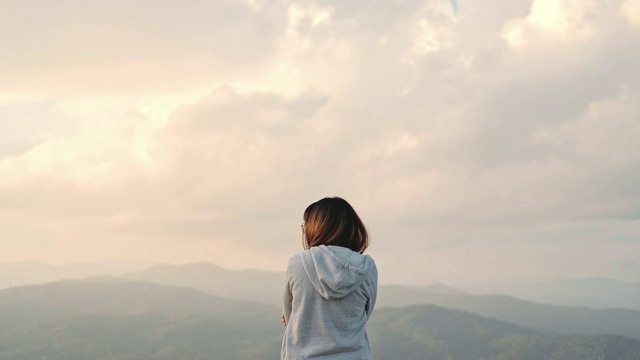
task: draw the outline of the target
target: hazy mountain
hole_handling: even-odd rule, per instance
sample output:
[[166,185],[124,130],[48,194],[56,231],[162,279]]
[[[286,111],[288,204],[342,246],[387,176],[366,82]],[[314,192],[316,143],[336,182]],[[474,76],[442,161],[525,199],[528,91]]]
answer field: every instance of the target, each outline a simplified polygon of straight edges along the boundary
[[[159,284],[173,285],[193,288],[214,295],[239,300],[247,300],[280,306],[282,301],[282,293],[286,274],[282,272],[267,272],[256,270],[228,270],[211,263],[195,263],[183,265],[157,265],[141,271],[122,275],[121,278],[126,279],[151,282]],[[379,302],[383,307],[386,303],[394,307],[398,302],[403,305],[425,303],[425,295],[430,294],[461,295],[465,292],[440,284],[435,284],[422,287],[412,287],[389,285],[380,285],[380,297],[388,297],[392,300]]]
[[28,260],[11,263],[0,263],[0,290],[8,287],[43,283],[67,279],[78,279],[91,276],[104,275],[116,276],[146,268],[153,264],[149,262],[133,261],[111,261],[89,262],[73,263],[61,265],[55,265],[36,260]]
[[[449,308],[469,311],[484,316],[532,328],[564,334],[612,334],[640,338],[640,312],[620,309],[597,309],[541,304],[517,299],[509,296],[491,295],[467,295],[462,291],[439,284],[423,287],[412,287],[393,285],[379,285],[377,308],[396,307],[420,304],[433,304]],[[281,293],[284,280],[284,273],[271,273],[254,270],[230,271],[209,263],[199,263],[179,266],[161,265],[137,273],[124,275],[124,278],[150,281],[160,284],[167,284],[190,287],[218,296],[240,300],[251,300],[281,307]]]
[[24,323],[33,323],[91,314],[112,315],[124,315],[150,312],[160,312],[166,315],[206,314],[223,318],[229,316],[240,318],[258,313],[273,312],[273,307],[255,303],[240,301],[234,301],[209,295],[194,289],[132,281],[125,281],[115,278],[104,277],[72,281],[63,281],[45,284],[10,288],[0,291],[0,334]]
[[461,359],[479,359],[499,353],[494,344],[501,339],[516,334],[529,338],[544,335],[542,333],[504,322],[486,318],[463,311],[447,309],[432,305],[418,305],[409,307],[380,309],[372,319],[369,329],[369,333],[374,350],[383,358],[394,359],[446,359],[450,357]]
[[633,360],[640,360],[640,340],[608,335],[594,336],[577,335],[565,336],[553,336],[507,323],[479,316],[466,312],[447,309],[431,305],[423,305],[399,308],[385,308],[378,312],[370,325],[370,334],[376,359],[431,360],[473,359],[482,360],[618,360],[626,359]]
[[415,288],[393,285],[379,286],[378,307],[398,307],[419,304],[432,304],[454,309],[464,310],[488,317],[520,325],[525,327],[566,334],[612,334],[640,338],[640,311],[621,309],[600,309],[541,304],[501,295],[457,295],[425,293]]
[[640,310],[640,282],[631,282],[601,278],[588,278],[586,279],[568,279],[527,284],[511,283],[502,283],[465,285],[464,289],[475,294],[500,294],[509,295],[531,301],[563,305],[584,306],[603,308],[623,308]]
[[149,312],[135,315],[113,316],[88,314],[35,324],[31,327],[20,328],[8,334],[0,335],[0,360],[31,360],[35,359],[62,360],[190,360],[278,359],[281,337],[280,329],[274,322],[268,330],[261,329],[268,323],[266,319],[252,319],[257,327],[249,326],[248,320],[237,324],[232,321],[222,321],[207,315],[176,318],[160,313]]
[[216,354],[215,359],[258,359],[262,356],[273,357],[279,351],[281,327],[278,308],[255,303],[222,299],[193,289],[109,278],[94,279],[79,281],[67,281],[34,286],[17,287],[0,291],[0,359],[105,359],[211,359],[211,354]]
[[[267,304],[279,304],[285,273],[254,270],[228,270],[211,263],[199,263],[183,265],[155,265],[139,261],[108,261],[75,263],[60,265],[54,265],[35,260],[11,263],[0,264],[0,289],[22,285],[37,284],[66,279],[79,279],[91,276],[107,275],[171,285],[186,286],[201,290],[214,295],[235,299],[255,301]],[[571,279],[534,283],[494,283],[466,285],[455,288],[442,284],[435,284],[419,287],[396,287],[395,291],[406,293],[409,300],[418,296],[408,289],[431,294],[454,295],[506,295],[533,302],[571,306],[583,306],[601,308],[622,308],[640,311],[640,282],[629,282],[610,279],[592,278],[590,279]],[[425,303],[425,301],[404,301],[404,303]],[[390,295],[396,299],[403,296]],[[386,303],[394,304],[395,300]]]
[[268,304],[280,305],[284,288],[285,274],[280,272],[268,272],[250,269],[242,270],[230,270],[222,268],[212,263],[196,263],[184,265],[159,265],[137,272],[123,275],[122,278],[153,282],[163,284],[191,287],[215,295],[232,299],[253,301]]
[[[87,360],[202,360],[206,359],[243,360],[278,359],[283,329],[279,321],[279,307],[221,299],[195,290],[186,288],[104,278],[64,282],[0,290],[0,359],[5,360]],[[379,309],[375,313],[369,328],[374,355],[377,360],[417,359],[468,360],[546,359],[555,360],[640,360],[640,341],[616,336],[567,336],[559,337],[461,311],[447,309],[431,305],[420,305],[408,307]],[[7,318],[13,323],[7,327]]]
[[430,294],[436,294],[457,295],[466,295],[466,292],[443,284],[431,284],[424,286],[420,287],[416,287],[419,291]]
[[[157,265],[141,271],[122,275],[121,278],[171,285],[190,287],[215,295],[232,299],[254,301],[269,304],[280,305],[282,300],[282,292],[286,275],[282,272],[266,272],[252,269],[238,270],[228,270],[211,263],[195,263],[183,265]],[[389,293],[395,293],[391,296],[404,298],[414,296],[409,294],[415,293],[419,298],[426,294],[464,295],[466,292],[441,284],[433,284],[421,287],[408,287],[388,285],[381,287],[392,289]]]

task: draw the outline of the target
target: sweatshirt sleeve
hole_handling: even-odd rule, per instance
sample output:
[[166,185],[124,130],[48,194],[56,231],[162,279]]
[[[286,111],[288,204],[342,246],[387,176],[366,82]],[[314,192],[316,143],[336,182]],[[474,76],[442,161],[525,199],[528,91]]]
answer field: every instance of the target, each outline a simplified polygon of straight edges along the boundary
[[283,312],[285,319],[286,323],[288,325],[290,316],[292,309],[292,303],[293,297],[291,292],[290,281],[290,272],[288,265],[285,278],[285,284],[283,294]]
[[377,290],[378,276],[377,269],[375,266],[371,279],[371,283],[370,294],[369,298],[365,306],[365,310],[367,315],[367,320],[369,320],[374,309],[377,297]]

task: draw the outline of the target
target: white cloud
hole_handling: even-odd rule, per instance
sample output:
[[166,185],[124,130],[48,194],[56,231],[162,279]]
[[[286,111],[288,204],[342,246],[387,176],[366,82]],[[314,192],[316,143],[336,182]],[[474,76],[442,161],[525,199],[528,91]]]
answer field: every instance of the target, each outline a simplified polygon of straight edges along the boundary
[[65,1],[55,3],[14,1],[2,4],[3,20],[0,24],[0,32],[11,36],[3,39],[3,45],[0,49],[0,94],[12,98],[36,97],[58,98],[79,95],[112,95],[168,92],[177,89],[185,91],[208,84],[213,77],[222,82],[230,77],[255,76],[274,53],[277,40],[284,30],[282,9],[276,4],[271,4],[258,13],[254,12],[249,5],[238,2],[226,3],[203,1],[190,1],[188,6],[176,1],[165,1],[152,4],[122,1],[96,2]]
[[525,18],[513,19],[507,21],[503,29],[503,36],[512,47],[517,48],[524,47],[531,43],[549,41],[556,43],[566,43],[587,41],[593,35],[594,29],[588,20],[598,8],[598,2],[594,0],[577,1],[563,0],[533,0],[529,14]]
[[627,0],[622,3],[621,7],[621,11],[622,15],[626,18],[629,23],[634,26],[640,28],[640,1],[636,0]]
[[[133,257],[173,261],[213,260],[239,268],[251,257],[253,267],[281,268],[290,253],[299,249],[299,217],[305,205],[325,195],[343,195],[354,204],[374,233],[372,252],[384,264],[397,264],[398,274],[432,275],[491,279],[504,274],[532,277],[592,275],[637,278],[640,274],[611,268],[616,250],[625,252],[628,261],[640,261],[637,218],[640,211],[637,109],[640,93],[637,37],[628,36],[629,26],[620,22],[620,3],[518,1],[505,8],[499,2],[465,3],[453,17],[449,3],[415,1],[401,3],[287,2],[250,1],[243,5],[196,4],[173,13],[174,3],[164,4],[147,20],[130,3],[99,4],[104,13],[91,21],[68,22],[62,5],[46,20],[62,32],[50,35],[50,49],[36,40],[33,53],[51,52],[50,59],[33,59],[23,50],[3,49],[0,72],[17,74],[0,86],[0,144],[0,210],[5,236],[0,237],[1,260],[38,256],[58,261],[116,255],[124,249]],[[18,20],[0,25],[11,32],[25,31],[11,41],[19,45],[21,35],[42,33],[43,28],[27,29]],[[570,269],[562,264],[583,240],[587,245],[583,260]],[[27,2],[15,19],[39,18],[43,10]],[[88,54],[73,57],[89,39],[105,39],[105,49],[88,48]],[[168,38],[164,21],[173,21],[179,33]],[[427,258],[428,272],[406,265]],[[133,37],[118,45],[116,31],[125,31]],[[72,11],[83,15],[96,5],[85,4]],[[233,16],[217,25],[208,22],[230,12]],[[493,265],[480,274],[471,270],[489,262]],[[528,253],[525,265],[514,260]],[[469,266],[460,274],[455,264]],[[27,239],[24,247],[11,239]],[[552,249],[555,263],[546,263]],[[72,257],[63,250],[77,248]],[[62,35],[81,30],[85,35]]]
[[134,113],[128,113],[119,118],[112,119],[90,118],[80,124],[77,133],[68,137],[45,138],[38,144],[18,156],[0,159],[1,184],[5,186],[18,183],[27,178],[39,178],[54,182],[59,181],[68,181],[82,183],[88,185],[98,185],[113,181],[120,181],[138,168],[151,166],[153,161],[149,158],[147,147],[154,128],[144,116]]

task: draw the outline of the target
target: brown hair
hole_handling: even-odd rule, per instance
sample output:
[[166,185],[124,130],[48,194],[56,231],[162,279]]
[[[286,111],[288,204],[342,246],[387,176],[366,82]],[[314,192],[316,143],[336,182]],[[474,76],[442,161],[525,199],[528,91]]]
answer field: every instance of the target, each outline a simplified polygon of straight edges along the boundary
[[303,231],[304,235],[303,244],[305,249],[320,245],[334,245],[348,248],[359,253],[363,253],[369,245],[369,235],[363,223],[355,211],[349,203],[343,199],[338,197],[326,197],[310,205],[305,209],[303,217],[304,221]]

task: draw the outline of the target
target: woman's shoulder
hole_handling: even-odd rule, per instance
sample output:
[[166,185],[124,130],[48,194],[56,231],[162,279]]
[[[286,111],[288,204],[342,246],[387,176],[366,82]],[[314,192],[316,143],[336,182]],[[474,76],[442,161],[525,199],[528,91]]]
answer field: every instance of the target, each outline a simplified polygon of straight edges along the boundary
[[306,271],[303,264],[302,257],[301,259],[302,252],[293,255],[289,258],[287,266],[286,275],[288,281],[293,281],[296,279],[303,279],[307,278]]
[[287,266],[287,270],[289,271],[293,271],[299,269],[303,267],[301,257],[303,253],[304,252],[300,252],[293,255],[288,259]]

